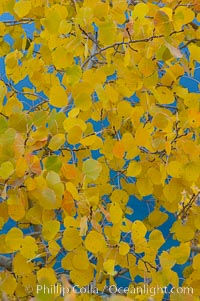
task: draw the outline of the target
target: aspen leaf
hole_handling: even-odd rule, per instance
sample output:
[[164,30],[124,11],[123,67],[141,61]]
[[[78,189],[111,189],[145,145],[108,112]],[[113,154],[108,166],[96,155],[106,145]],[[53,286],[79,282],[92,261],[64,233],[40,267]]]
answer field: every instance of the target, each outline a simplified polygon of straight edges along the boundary
[[67,191],[65,191],[63,197],[62,203],[62,207],[68,214],[72,214],[71,213],[75,206],[74,200],[71,194],[72,193],[70,193]]
[[8,295],[9,296],[13,295],[17,287],[17,282],[15,278],[10,272],[6,271],[7,272],[3,272],[1,278],[1,286],[0,284],[1,291],[2,291]]
[[141,165],[140,163],[136,161],[132,161],[132,163],[131,161],[128,167],[126,175],[129,177],[129,176],[131,177],[135,177],[139,175],[141,173],[142,169]]
[[15,274],[19,276],[29,275],[32,273],[33,269],[33,265],[32,263],[28,263],[26,258],[24,257],[19,253],[17,253],[14,258],[13,261],[13,269]]
[[91,149],[95,149],[93,150],[101,148],[103,144],[101,138],[95,135],[91,135],[91,136],[86,137],[80,140],[80,143],[85,146],[89,146],[93,148]]
[[4,82],[0,80],[0,106],[1,104],[2,103],[7,92],[7,90],[6,86]]
[[63,168],[61,169],[63,174],[65,178],[70,180],[75,179],[78,175],[78,169],[72,164],[65,164],[61,167]]
[[75,126],[69,130],[69,132],[67,136],[67,139],[70,144],[75,144],[79,143],[79,142],[81,138],[83,133],[82,128],[78,125]]
[[195,161],[191,161],[191,162],[186,163],[183,168],[183,178],[188,181],[191,182],[196,182],[199,177],[199,164],[194,162]]
[[116,272],[115,273],[114,267],[115,269],[115,260],[111,259],[106,260],[103,264],[104,270],[104,271],[109,274],[109,275],[114,276]]
[[141,238],[145,236],[147,231],[146,227],[145,227],[144,223],[138,220],[137,220],[133,222],[131,232],[132,232],[132,236],[133,240],[134,240],[141,237]]
[[170,269],[171,268],[175,265],[176,261],[174,259],[170,254],[165,251],[164,250],[160,256],[159,255],[160,262],[162,267],[164,268],[166,267]]
[[88,160],[84,161],[82,170],[85,175],[89,180],[93,180],[95,181],[99,176],[102,170],[102,166],[101,163],[93,159],[86,159]]
[[87,252],[83,250],[79,250],[81,251],[76,252],[73,257],[72,259],[72,263],[75,268],[76,269],[83,270],[87,270],[89,267],[90,262],[89,262],[87,254]]
[[119,249],[119,254],[123,256],[128,254],[128,253],[130,249],[130,248],[129,244],[124,242],[120,242]]
[[200,57],[199,48],[197,45],[193,44],[192,44],[187,47],[189,47],[190,55],[191,60],[200,61]]
[[72,270],[74,268],[72,262],[73,256],[74,258],[74,253],[70,252],[69,252],[66,256],[62,258],[61,264],[63,268],[63,269],[68,270]]
[[160,129],[165,129],[168,125],[169,119],[168,121],[168,116],[164,115],[166,114],[161,113],[157,113],[154,117],[152,121],[152,124],[156,127]]
[[38,247],[34,238],[30,236],[26,236],[23,240],[21,244],[21,247],[20,252],[25,258],[30,259],[34,258],[36,256],[38,249]]
[[151,195],[153,191],[153,186],[149,179],[147,178],[139,178],[136,183],[136,188],[137,186],[138,191],[142,197],[144,196]]
[[165,242],[164,238],[161,231],[160,231],[156,229],[154,230],[150,233],[149,240],[149,246],[153,248],[152,249],[156,250],[160,248]]
[[79,200],[79,195],[77,190],[73,183],[69,182],[67,182],[66,185],[66,190],[71,193],[72,197],[76,200]]
[[81,236],[80,238],[79,231],[76,229],[72,228],[69,228],[64,231],[62,242],[63,246],[66,250],[71,251],[77,248],[81,245],[82,241]]
[[22,0],[18,1],[16,4],[15,2],[14,9],[15,13],[17,14],[19,18],[23,18],[24,17],[30,12],[31,8],[31,1],[27,0]]
[[87,273],[85,270],[75,269],[71,270],[70,273],[70,279],[75,283],[81,287],[88,285],[93,279],[94,275],[94,270],[92,266],[90,264],[89,267],[87,270]]
[[105,247],[105,242],[104,238],[102,234],[92,230],[86,237],[85,242],[85,246],[88,251],[94,253],[92,254],[96,254],[100,252],[102,253],[104,251]]
[[187,243],[181,243],[180,246],[174,247],[173,246],[170,250],[170,254],[176,261],[176,263],[182,265],[180,264],[185,264],[188,259],[190,255],[190,245]]
[[113,149],[113,153],[116,158],[120,158],[122,159],[124,157],[125,149],[122,141],[120,140],[121,141],[116,141],[116,143],[114,145]]
[[113,43],[114,42],[115,30],[116,30],[115,27],[114,22],[110,21],[106,21],[108,22],[103,22],[99,24],[99,41],[104,45],[108,45]]
[[5,238],[5,242],[7,246],[15,251],[19,250],[23,239],[23,234],[21,230],[17,228],[13,227],[15,228],[13,228],[7,233]]
[[5,180],[9,178],[10,175],[14,172],[14,168],[12,163],[9,161],[5,161],[7,162],[2,163],[0,167],[0,177]]
[[58,156],[52,156],[48,157],[45,161],[45,167],[47,170],[51,170],[55,172],[58,172],[60,169],[62,165],[61,161],[60,161]]
[[67,94],[65,90],[62,86],[57,86],[55,85],[51,87],[50,94],[50,104],[56,107],[61,108],[67,105],[68,103],[68,99]]
[[45,240],[51,240],[55,237],[58,232],[60,228],[60,223],[58,221],[52,220],[54,221],[49,221],[44,223],[42,229],[42,234]]
[[57,208],[58,205],[55,192],[51,189],[50,188],[46,188],[42,190],[40,197],[40,206],[41,206],[46,209],[53,209]]
[[149,8],[147,4],[145,3],[138,3],[134,8],[132,16],[134,19],[139,18],[141,20],[146,16],[149,10]]
[[194,270],[198,270],[200,263],[200,254],[198,254],[194,257],[193,262],[193,266]]
[[54,151],[59,149],[64,143],[65,142],[65,138],[64,134],[58,134],[54,136],[53,136],[50,142],[48,147],[52,150],[54,150]]
[[39,283],[44,284],[44,283],[50,285],[51,285],[55,284],[57,280],[56,277],[55,271],[51,268],[43,268],[38,271],[37,272],[37,279]]
[[119,204],[119,203],[114,202],[114,203],[111,204],[109,212],[110,214],[110,218],[112,223],[115,224],[116,224],[122,221],[122,217],[123,213],[121,208]]
[[152,227],[158,227],[164,223],[165,223],[168,218],[168,215],[165,213],[158,210],[155,210],[151,212],[148,217],[149,222]]
[[181,178],[181,177],[183,173],[183,166],[181,162],[177,161],[171,161],[167,166],[167,173],[171,176],[175,178]]
[[60,34],[64,34],[64,35],[68,34],[71,30],[72,28],[72,24],[70,23],[66,20],[61,20],[61,22],[60,22],[58,31]]
[[28,168],[28,164],[26,159],[23,157],[22,157],[18,159],[16,163],[16,167],[15,172],[18,177],[22,177],[25,173]]
[[195,13],[190,8],[186,7],[181,7],[181,6],[176,8],[174,17],[175,25],[177,24],[180,26],[175,30],[180,30],[182,27],[182,25],[189,23],[193,21],[195,17]]
[[56,256],[59,252],[61,247],[60,246],[56,241],[52,240],[50,241],[49,241],[48,245],[50,253],[54,256]]

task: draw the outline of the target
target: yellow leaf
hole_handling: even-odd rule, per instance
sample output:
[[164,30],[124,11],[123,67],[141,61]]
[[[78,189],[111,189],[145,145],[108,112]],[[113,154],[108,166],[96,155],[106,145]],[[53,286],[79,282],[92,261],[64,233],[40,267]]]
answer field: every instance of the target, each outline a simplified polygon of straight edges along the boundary
[[102,170],[102,166],[101,163],[96,160],[92,159],[87,159],[87,160],[83,162],[83,166],[82,168],[84,175],[85,173],[86,178],[90,180],[94,180],[95,181],[99,176]]
[[15,228],[13,228],[7,233],[5,238],[5,242],[7,246],[15,251],[19,250],[23,239],[23,233],[20,229],[13,227]]
[[191,247],[190,249],[190,244],[188,243],[181,243],[180,246],[174,247],[173,246],[170,250],[170,254],[176,261],[176,263],[181,265],[185,264],[188,259],[190,255]]
[[15,274],[19,276],[23,276],[26,275],[30,276],[34,268],[34,265],[32,263],[28,263],[26,258],[24,257],[19,253],[17,253],[14,258],[13,261],[13,269]]
[[85,146],[90,146],[90,148],[94,150],[99,149],[103,146],[103,144],[101,138],[95,135],[91,135],[89,136],[84,138],[80,140],[80,143]]
[[68,67],[69,65],[73,63],[73,57],[71,53],[67,51],[67,49],[63,47],[57,47],[52,53],[52,59],[53,63],[57,69],[64,69]]
[[14,194],[10,196],[7,202],[8,206],[8,211],[9,215],[13,220],[18,221],[23,218],[26,212],[25,213],[25,208],[23,202],[17,195]]
[[50,220],[52,221],[48,221],[44,223],[43,222],[42,232],[43,238],[46,240],[51,240],[55,237],[58,232],[60,228],[60,224],[59,222],[55,220]]
[[148,4],[144,3],[138,3],[135,7],[134,5],[134,9],[132,15],[133,19],[139,18],[141,20],[146,16],[149,10],[149,8]]
[[62,19],[64,20],[60,20],[62,21],[60,22],[58,31],[60,34],[64,34],[65,35],[69,33],[71,31],[72,27],[72,23],[70,23],[66,20]]
[[21,244],[21,247],[20,252],[25,258],[30,259],[34,258],[36,255],[38,251],[38,247],[36,242],[34,238],[30,236],[26,236],[23,240]]
[[153,192],[153,186],[149,178],[138,178],[136,184],[137,189],[141,196],[143,197],[149,195],[151,195]]
[[14,172],[14,168],[12,163],[9,161],[5,161],[7,162],[2,163],[0,167],[0,177],[5,180],[9,178],[12,174]]
[[48,245],[49,249],[49,252],[54,256],[56,256],[59,252],[61,248],[60,246],[56,241],[52,240],[53,241],[49,241]]
[[106,260],[103,264],[104,271],[108,273],[109,275],[114,276],[116,272],[115,273],[114,267],[115,269],[115,260],[111,259],[107,259],[109,260]]
[[122,217],[123,213],[121,208],[119,204],[119,203],[114,202],[114,203],[111,204],[109,212],[110,214],[110,218],[112,223],[115,224],[116,224],[122,221]]
[[102,22],[98,24],[99,30],[99,41],[104,45],[112,45],[110,44],[114,43],[115,38],[115,34],[116,28],[114,22],[115,21],[109,21],[105,22]]
[[94,254],[101,253],[105,250],[105,246],[106,246],[104,237],[101,233],[95,232],[97,231],[92,230],[87,236],[85,240],[85,246],[88,251],[93,253]]
[[55,85],[51,87],[50,92],[49,101],[51,105],[56,107],[61,108],[67,105],[68,103],[68,99],[67,94],[64,88],[59,85]]
[[161,265],[164,268],[171,269],[175,264],[176,262],[172,256],[168,253],[165,251],[163,251],[161,255],[159,257]]
[[17,282],[15,278],[10,272],[6,271],[1,273],[1,280],[0,289],[9,296],[13,296],[14,293],[17,287]]
[[167,166],[167,173],[171,176],[175,178],[181,178],[183,173],[183,164],[179,161],[171,161]]
[[170,104],[174,102],[174,95],[172,91],[166,87],[159,87],[156,89],[152,89],[152,93],[153,93],[157,101],[161,104]]
[[200,254],[199,254],[195,256],[193,260],[193,266],[194,270],[199,270],[200,262]]
[[67,228],[64,232],[62,242],[63,246],[66,250],[71,251],[77,248],[81,245],[82,241],[81,237],[78,230],[74,228]]
[[162,232],[156,229],[152,231],[149,237],[149,246],[154,250],[158,250],[165,242],[165,240],[163,236]]
[[66,190],[71,193],[72,197],[76,200],[79,200],[79,195],[77,190],[73,183],[69,182],[67,182],[66,185]]
[[120,242],[119,249],[119,254],[123,256],[127,255],[130,249],[130,248],[129,244],[124,242]]
[[149,214],[148,219],[151,226],[156,228],[163,224],[164,223],[165,223],[168,218],[168,215],[167,214],[156,209],[156,210],[153,211]]
[[16,163],[16,167],[15,172],[18,177],[23,177],[25,173],[28,168],[28,164],[25,158],[23,157],[22,157],[18,159]]
[[23,18],[24,17],[30,12],[31,8],[31,1],[27,0],[21,0],[17,2],[16,2],[14,6],[14,10],[16,14],[17,14],[19,18]]
[[156,113],[152,120],[152,124],[159,129],[163,129],[162,130],[166,128],[168,125],[169,119],[167,115],[163,113],[159,112],[160,113]]
[[142,169],[141,163],[136,161],[132,161],[131,163],[130,161],[127,171],[126,176],[131,177],[136,177],[141,173]]
[[176,31],[177,31],[181,30],[183,25],[186,24],[187,24],[193,21],[195,17],[195,14],[193,10],[187,7],[183,6],[178,6],[175,11],[174,15],[173,16],[173,24]]
[[133,222],[131,232],[132,230],[132,237],[133,241],[136,239],[141,238],[145,236],[147,231],[146,227],[143,222],[142,222],[138,220],[137,220]]
[[142,74],[144,77],[148,77],[154,73],[156,69],[156,66],[154,61],[151,60],[153,59],[148,59],[144,57],[140,60],[140,61],[138,66],[139,70]]
[[200,60],[200,54],[199,47],[195,44],[193,43],[188,46],[190,54],[190,60],[193,61],[193,60],[199,62]]
[[65,142],[65,135],[63,134],[58,134],[54,136],[53,136],[48,146],[50,149],[54,151],[59,149]]
[[1,103],[2,103],[7,92],[7,88],[5,84],[1,79],[0,82],[0,105],[1,107]]
[[56,283],[57,280],[56,277],[55,271],[51,268],[43,268],[38,271],[37,272],[37,279],[39,283],[44,284],[52,285]]
[[77,269],[75,269],[75,268],[70,271],[70,279],[71,279],[73,283],[75,283],[81,287],[86,286],[94,279],[94,269],[90,264],[89,267],[87,270],[88,271]]
[[40,206],[41,206],[46,209],[48,209],[48,210],[57,208],[59,205],[59,203],[57,201],[55,192],[52,189],[48,188],[44,188],[41,193],[40,196],[39,203],[40,201]]
[[90,262],[89,263],[87,252],[83,250],[78,250],[74,255],[72,259],[72,263],[75,268],[76,269],[83,270],[87,270],[89,268]]

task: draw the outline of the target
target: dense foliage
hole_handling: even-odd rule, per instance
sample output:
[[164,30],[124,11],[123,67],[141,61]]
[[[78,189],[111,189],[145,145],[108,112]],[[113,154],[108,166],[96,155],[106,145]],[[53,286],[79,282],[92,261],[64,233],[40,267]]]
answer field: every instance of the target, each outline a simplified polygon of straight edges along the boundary
[[[2,300],[99,300],[111,294],[109,287],[125,285],[129,288],[123,296],[112,295],[112,300],[189,300],[198,301],[200,294],[200,218],[200,137],[200,109],[198,88],[199,82],[194,76],[200,60],[200,0],[164,0],[160,1],[92,0],[3,0],[0,4],[0,51],[2,66],[0,82],[0,225],[0,295]],[[76,285],[79,289],[86,286],[95,288],[96,292],[76,294],[73,290],[62,298],[59,291],[48,294],[43,291],[37,293],[37,284],[49,287],[60,283],[66,288]],[[130,289],[145,284],[150,288],[161,287],[193,287],[193,294],[169,294],[162,292],[141,294]],[[180,83],[183,78],[189,78],[196,83],[196,92],[191,92]],[[140,212],[147,207],[147,214]]]

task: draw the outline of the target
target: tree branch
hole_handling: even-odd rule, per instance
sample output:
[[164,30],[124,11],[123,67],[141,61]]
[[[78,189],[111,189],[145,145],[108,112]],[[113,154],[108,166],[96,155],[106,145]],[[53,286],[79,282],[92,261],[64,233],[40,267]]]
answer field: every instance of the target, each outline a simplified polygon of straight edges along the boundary
[[192,252],[200,253],[200,247],[196,246],[192,246],[191,249]]
[[9,271],[13,270],[12,269],[12,260],[9,258],[3,255],[0,255],[0,267],[5,269]]

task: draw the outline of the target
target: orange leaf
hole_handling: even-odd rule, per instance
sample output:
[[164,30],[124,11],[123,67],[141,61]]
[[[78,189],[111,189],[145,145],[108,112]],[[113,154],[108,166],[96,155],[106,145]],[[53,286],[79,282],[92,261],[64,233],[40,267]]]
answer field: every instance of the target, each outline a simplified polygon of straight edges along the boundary
[[116,158],[118,158],[122,159],[124,157],[125,149],[124,145],[122,141],[116,141],[116,142],[113,148],[113,153]]

